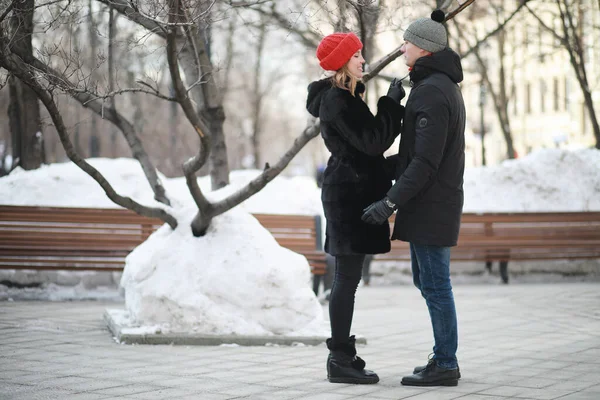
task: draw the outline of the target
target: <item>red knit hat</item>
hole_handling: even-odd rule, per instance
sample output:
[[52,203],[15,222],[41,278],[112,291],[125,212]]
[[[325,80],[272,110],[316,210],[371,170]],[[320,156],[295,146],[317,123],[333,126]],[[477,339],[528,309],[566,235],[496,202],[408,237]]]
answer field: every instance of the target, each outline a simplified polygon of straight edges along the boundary
[[345,65],[357,51],[362,49],[363,45],[359,38],[353,33],[333,33],[323,38],[320,43],[317,49],[316,54],[322,68],[331,71],[337,71]]

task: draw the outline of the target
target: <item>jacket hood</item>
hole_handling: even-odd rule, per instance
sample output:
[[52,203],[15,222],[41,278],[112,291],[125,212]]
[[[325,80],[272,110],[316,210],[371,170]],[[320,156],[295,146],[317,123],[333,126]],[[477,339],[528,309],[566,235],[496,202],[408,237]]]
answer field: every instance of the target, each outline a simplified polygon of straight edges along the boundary
[[[326,94],[333,86],[330,78],[325,78],[325,79],[317,81],[312,82],[308,87],[308,94],[307,98],[306,107],[310,114],[317,118],[321,117],[320,116],[320,109],[321,103]],[[358,96],[364,92],[365,92],[365,86],[362,82],[358,82],[355,91],[355,96]]]
[[411,80],[415,82],[418,81],[435,72],[440,72],[445,74],[454,82],[458,84],[463,81],[463,73],[460,56],[450,48],[447,48],[443,50],[435,53],[433,53],[429,56],[422,57],[417,60],[410,74]]
[[308,87],[308,93],[306,105],[308,112],[312,115],[317,118],[319,117],[319,113],[321,102],[323,98],[326,93],[332,86],[331,79],[328,78],[310,83]]

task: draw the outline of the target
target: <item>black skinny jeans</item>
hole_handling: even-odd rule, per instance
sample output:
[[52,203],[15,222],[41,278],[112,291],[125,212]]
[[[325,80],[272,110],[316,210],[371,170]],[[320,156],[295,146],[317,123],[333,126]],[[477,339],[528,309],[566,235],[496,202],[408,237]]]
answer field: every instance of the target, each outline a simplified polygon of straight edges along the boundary
[[356,291],[362,275],[362,271],[365,255],[344,255],[335,257],[336,261],[335,275],[329,302],[329,309],[332,339],[334,343],[347,343],[350,333],[353,315]]

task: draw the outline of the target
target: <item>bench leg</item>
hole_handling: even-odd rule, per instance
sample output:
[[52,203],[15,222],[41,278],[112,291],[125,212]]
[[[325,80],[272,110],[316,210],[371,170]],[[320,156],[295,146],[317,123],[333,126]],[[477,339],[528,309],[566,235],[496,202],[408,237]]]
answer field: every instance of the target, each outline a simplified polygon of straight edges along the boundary
[[500,261],[500,275],[504,284],[508,284],[509,280],[508,271],[508,261]]
[[492,268],[492,262],[490,261],[486,261],[485,266],[489,273],[490,272],[491,274]]
[[321,276],[319,275],[314,275],[313,273],[313,291],[317,297],[318,295],[321,278]]

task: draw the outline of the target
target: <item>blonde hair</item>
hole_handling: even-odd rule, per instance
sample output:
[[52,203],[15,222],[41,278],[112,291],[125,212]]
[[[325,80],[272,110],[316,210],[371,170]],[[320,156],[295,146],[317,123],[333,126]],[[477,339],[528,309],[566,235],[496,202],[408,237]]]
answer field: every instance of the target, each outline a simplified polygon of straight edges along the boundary
[[346,90],[350,91],[351,95],[355,97],[355,92],[359,79],[352,75],[349,70],[346,63],[343,67],[336,71],[334,75],[331,78],[333,86]]

